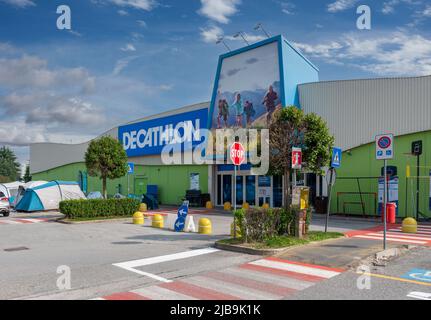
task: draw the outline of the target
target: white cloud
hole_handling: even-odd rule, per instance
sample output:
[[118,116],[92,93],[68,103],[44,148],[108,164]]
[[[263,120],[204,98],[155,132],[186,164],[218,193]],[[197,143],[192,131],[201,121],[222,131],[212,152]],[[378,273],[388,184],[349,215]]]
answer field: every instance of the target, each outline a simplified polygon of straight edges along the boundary
[[327,9],[329,12],[334,13],[347,10],[353,8],[354,6],[358,1],[359,0],[338,0],[334,2],[329,4],[328,3]]
[[135,52],[136,50],[135,46],[133,44],[128,43],[125,47],[120,48],[121,51],[128,52]]
[[288,15],[290,15],[294,14],[294,10],[296,7],[296,5],[292,3],[288,2],[280,2],[281,6],[282,12]]
[[345,65],[361,69],[361,70],[383,76],[404,76],[427,75],[431,75],[431,40],[416,34],[408,34],[404,32],[393,32],[395,33],[381,34],[373,37],[348,34],[344,35],[338,40],[316,45],[312,45],[297,43],[296,46],[302,50],[308,55],[314,58],[321,59],[328,63]]
[[35,1],[27,0],[0,0],[0,1],[11,5],[20,8],[25,8],[33,6],[35,6],[37,5],[33,2]]
[[118,75],[134,60],[138,58],[138,56],[132,56],[130,57],[124,58],[117,61],[112,74],[114,75]]
[[153,10],[157,5],[157,2],[153,0],[111,0],[109,1],[121,7],[130,7],[136,9],[142,10],[149,11]]
[[385,14],[390,14],[395,13],[395,7],[401,4],[414,5],[420,5],[423,3],[419,0],[391,0],[383,3],[382,13]]
[[[201,37],[204,42],[209,43],[216,43],[217,40],[221,37],[222,37],[226,40],[233,41],[244,41],[241,37],[225,36],[223,30],[217,26],[212,26],[208,28],[201,28]],[[266,39],[266,37],[258,35],[249,34],[247,33],[243,33],[244,37],[250,42],[257,42]]]
[[423,12],[423,16],[427,17],[431,17],[431,5],[428,5]]
[[201,0],[202,6],[198,13],[209,18],[210,19],[220,23],[225,24],[229,23],[229,18],[238,12],[237,6],[241,3],[241,0]]
[[67,68],[53,70],[48,68],[47,61],[35,56],[24,55],[20,58],[8,59],[0,58],[0,85],[1,85],[7,88],[51,88],[61,86],[77,87],[88,93],[95,81],[94,77],[91,77],[86,69],[81,67],[65,69]]
[[129,14],[127,11],[123,10],[118,10],[117,13],[121,16],[128,16]]
[[213,27],[205,28],[201,28],[201,37],[204,42],[209,43],[214,43],[224,34],[222,29],[216,26],[211,26]]
[[141,27],[146,28],[147,27],[147,23],[143,20],[137,20],[138,25]]

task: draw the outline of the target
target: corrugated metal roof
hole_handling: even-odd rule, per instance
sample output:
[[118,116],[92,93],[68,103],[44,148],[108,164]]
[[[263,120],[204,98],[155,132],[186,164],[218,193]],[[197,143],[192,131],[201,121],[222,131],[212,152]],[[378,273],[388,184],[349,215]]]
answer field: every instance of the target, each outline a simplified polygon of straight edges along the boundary
[[299,90],[301,108],[307,113],[313,112],[321,116],[326,120],[331,131],[336,139],[336,144],[346,150],[374,141],[376,135],[382,133],[393,133],[398,136],[423,131],[431,130],[431,75],[422,77],[373,79],[319,82],[300,85]]

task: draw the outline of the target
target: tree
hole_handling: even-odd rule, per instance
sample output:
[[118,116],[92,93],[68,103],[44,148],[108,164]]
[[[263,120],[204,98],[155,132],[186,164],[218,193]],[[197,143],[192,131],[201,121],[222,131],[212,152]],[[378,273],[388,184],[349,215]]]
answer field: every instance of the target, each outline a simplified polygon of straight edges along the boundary
[[291,157],[292,153],[292,148],[297,147],[302,148],[303,154],[303,168],[320,175],[322,174],[322,167],[329,165],[331,158],[331,152],[334,142],[334,138],[330,133],[326,123],[322,118],[313,113],[305,115],[303,111],[294,106],[292,106],[275,111],[270,124],[270,155],[271,173],[284,176],[284,206],[287,210],[291,204],[290,178],[292,170],[292,161]]
[[30,166],[27,164],[26,166],[25,173],[23,178],[25,183],[32,181],[32,177],[30,173]]
[[19,180],[21,172],[20,169],[20,165],[18,161],[16,156],[12,150],[4,146],[0,148],[0,174],[3,178],[2,179],[8,182]]
[[93,140],[90,144],[85,155],[85,162],[89,176],[98,177],[102,180],[102,192],[105,198],[107,198],[107,192],[106,185],[107,179],[115,179],[120,178],[126,175],[128,171],[127,159],[127,155],[120,142],[112,137],[103,137],[97,140]]

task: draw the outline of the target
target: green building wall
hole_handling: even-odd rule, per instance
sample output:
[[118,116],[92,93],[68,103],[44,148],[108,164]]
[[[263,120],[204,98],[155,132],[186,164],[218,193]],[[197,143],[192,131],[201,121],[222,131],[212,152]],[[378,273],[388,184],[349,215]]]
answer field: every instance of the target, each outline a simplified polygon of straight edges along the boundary
[[[135,165],[135,173],[129,176],[130,193],[140,195],[146,192],[147,185],[158,185],[159,189],[159,197],[161,204],[170,205],[177,205],[181,203],[181,199],[185,196],[186,190],[190,189],[190,174],[194,173],[199,174],[199,182],[202,193],[208,193],[208,166],[204,165],[196,166],[191,165],[171,166],[147,166]],[[84,163],[75,163],[31,175],[34,182],[39,180],[46,181],[57,180],[70,181],[79,181],[80,172],[86,173],[86,168]],[[128,180],[126,175],[124,178],[113,180],[108,180],[107,187],[108,195],[113,195],[119,192],[124,195],[128,194],[127,188]],[[99,178],[88,176],[87,192],[98,191],[102,191],[102,183]]]
[[[343,153],[342,166],[337,172],[337,180],[333,190],[331,204],[331,212],[336,213],[344,213],[358,215],[362,215],[363,213],[361,202],[363,202],[366,215],[376,215],[375,203],[378,203],[378,179],[381,175],[381,171],[383,166],[383,161],[379,161],[375,159],[375,143],[370,143]],[[423,153],[420,158],[420,197],[419,210],[428,217],[431,216],[430,203],[430,180],[429,178],[431,170],[431,131],[396,137],[395,140],[395,156],[393,160],[388,160],[388,166],[396,166],[398,171],[397,175],[399,178],[399,209],[398,217],[412,216],[416,216],[416,194],[417,158],[410,155],[412,142],[422,140],[423,142]],[[407,165],[411,166],[411,178],[406,178]],[[359,194],[359,190],[363,191],[362,200]],[[362,179],[357,180],[358,176]],[[350,192],[353,194],[345,194]]]

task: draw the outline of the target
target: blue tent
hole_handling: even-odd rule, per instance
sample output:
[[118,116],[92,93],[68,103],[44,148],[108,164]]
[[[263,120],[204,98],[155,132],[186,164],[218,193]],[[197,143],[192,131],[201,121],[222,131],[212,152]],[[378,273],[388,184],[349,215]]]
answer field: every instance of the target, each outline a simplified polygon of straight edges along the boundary
[[36,211],[55,210],[59,210],[59,203],[64,200],[85,199],[85,196],[81,190],[78,183],[74,182],[56,181],[46,183],[27,188],[21,188],[18,196],[19,200],[15,207],[16,211],[32,212]]

